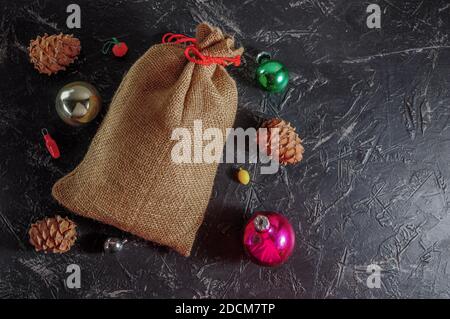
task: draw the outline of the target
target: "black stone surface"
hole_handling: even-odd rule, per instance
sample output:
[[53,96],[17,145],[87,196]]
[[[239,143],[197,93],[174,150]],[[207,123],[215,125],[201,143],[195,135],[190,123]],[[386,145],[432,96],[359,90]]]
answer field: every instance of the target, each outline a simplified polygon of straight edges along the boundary
[[[296,0],[264,1],[145,1],[89,0],[17,1],[0,0],[0,298],[129,298],[133,297],[168,298],[371,298],[450,298],[450,200],[449,196],[450,118],[450,1],[376,1],[382,9],[382,26],[380,30],[366,28],[367,1]],[[239,186],[231,177],[232,164],[220,165],[205,222],[199,233],[192,257],[184,258],[169,250],[128,235],[108,226],[70,214],[57,205],[50,194],[52,184],[81,161],[122,77],[137,58],[169,31],[191,34],[200,21],[207,21],[233,34],[249,50],[245,57],[247,63],[258,50],[270,51],[290,69],[292,80],[285,94],[271,96],[255,87],[248,63],[241,68],[229,70],[239,86],[239,108],[236,124],[244,127],[255,126],[265,117],[279,116],[293,123],[304,140],[306,151],[302,164],[284,168],[274,175],[259,175],[257,165],[246,165],[253,174],[250,187]],[[296,252],[285,265],[272,269],[255,266],[244,255],[239,241],[245,220],[256,210],[275,210],[283,212],[292,222],[297,236]],[[30,39],[44,33],[74,33],[82,42],[82,56],[67,71],[51,77],[38,74],[28,61],[27,48]],[[54,108],[55,95],[61,86],[75,80],[89,81],[98,88],[105,102],[103,112],[93,123],[81,128],[69,127],[58,118]],[[28,243],[27,230],[31,222],[58,213],[72,217],[79,225],[80,238],[73,250],[63,255],[46,255],[34,252]],[[126,41],[131,49],[123,61],[101,53],[102,42],[114,36]],[[109,236],[128,237],[131,241],[119,255],[102,254],[102,241]],[[62,159],[52,160],[44,147],[40,131],[45,126],[61,146]],[[82,12],[81,29],[68,30],[66,26],[66,6],[73,2],[79,4]],[[65,288],[66,267],[73,262],[81,267],[81,289]],[[382,267],[382,284],[380,289],[366,287],[366,266],[373,263]]]

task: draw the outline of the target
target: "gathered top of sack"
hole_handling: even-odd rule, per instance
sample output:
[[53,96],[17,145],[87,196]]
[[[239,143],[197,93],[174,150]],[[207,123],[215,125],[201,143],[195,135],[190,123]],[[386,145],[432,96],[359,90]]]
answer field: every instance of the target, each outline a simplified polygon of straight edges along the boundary
[[186,45],[184,53],[188,61],[202,65],[207,65],[218,64],[225,66],[232,64],[239,67],[241,60],[241,56],[243,52],[243,48],[236,49],[234,46],[234,39],[227,35],[224,35],[220,29],[213,27],[206,23],[202,23],[197,28],[196,37],[194,38],[180,34],[168,33],[163,36],[162,41],[164,44],[169,43]]

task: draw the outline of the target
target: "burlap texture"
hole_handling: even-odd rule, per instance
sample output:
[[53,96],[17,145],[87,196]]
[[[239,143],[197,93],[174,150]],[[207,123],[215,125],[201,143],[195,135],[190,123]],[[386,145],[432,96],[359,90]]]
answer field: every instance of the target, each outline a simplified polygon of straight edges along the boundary
[[[235,82],[223,67],[216,64],[205,66],[186,61],[183,44],[158,44],[151,47],[131,68],[122,81],[113,99],[106,116],[94,138],[82,162],[70,173],[55,183],[52,193],[56,200],[74,213],[100,221],[159,244],[171,247],[182,255],[189,256],[198,230],[204,218],[218,164],[176,164],[171,159],[171,151],[176,142],[171,140],[172,130],[181,126],[193,132],[193,120],[202,120],[203,128],[214,127],[220,128],[225,135],[225,128],[232,127],[237,107],[237,91]],[[225,35],[218,29],[203,23],[196,28],[197,46],[204,55],[230,57],[242,54],[243,48],[235,49],[233,39]]]

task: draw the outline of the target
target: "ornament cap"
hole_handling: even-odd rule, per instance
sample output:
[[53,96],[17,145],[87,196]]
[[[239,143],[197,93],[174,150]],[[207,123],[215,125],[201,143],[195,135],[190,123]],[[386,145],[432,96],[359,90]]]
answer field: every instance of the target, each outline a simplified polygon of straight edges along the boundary
[[255,229],[259,232],[266,232],[270,227],[270,222],[268,217],[264,215],[259,215],[257,216],[256,216],[253,222],[254,222]]
[[125,244],[129,241],[126,239],[121,240],[121,239],[113,237],[109,237],[104,243],[104,245],[103,247],[105,252],[110,253],[114,253],[118,252],[122,250],[124,245]]
[[258,53],[255,60],[257,64],[260,64],[268,60],[270,60],[272,59],[272,55],[269,52],[263,51],[259,53]]

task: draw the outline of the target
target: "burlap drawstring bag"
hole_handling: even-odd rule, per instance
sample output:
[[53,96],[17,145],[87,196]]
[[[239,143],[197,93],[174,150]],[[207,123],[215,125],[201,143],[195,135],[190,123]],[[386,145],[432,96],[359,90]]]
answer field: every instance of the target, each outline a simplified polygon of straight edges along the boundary
[[218,29],[203,23],[198,26],[195,39],[184,37],[180,35],[171,35],[168,43],[154,45],[133,65],[122,81],[113,99],[106,116],[94,138],[82,162],[70,173],[56,182],[52,191],[54,198],[61,204],[74,213],[100,221],[159,244],[171,247],[184,256],[189,256],[198,230],[202,222],[212,189],[218,163],[207,163],[177,164],[171,160],[171,149],[179,141],[171,140],[172,131],[177,128],[188,128],[192,133],[194,120],[202,120],[203,131],[210,127],[219,128],[225,136],[226,128],[232,127],[237,107],[237,91],[235,82],[223,67],[238,60],[244,49],[235,49],[233,39],[225,35]]

